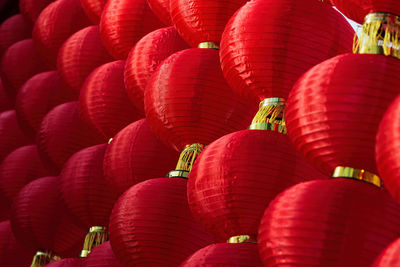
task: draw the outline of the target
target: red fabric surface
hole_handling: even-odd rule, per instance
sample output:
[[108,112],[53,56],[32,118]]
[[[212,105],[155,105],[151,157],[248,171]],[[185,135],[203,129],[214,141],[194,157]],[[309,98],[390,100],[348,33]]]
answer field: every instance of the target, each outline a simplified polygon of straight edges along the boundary
[[8,47],[17,42],[26,39],[31,38],[32,27],[32,23],[25,20],[22,15],[18,14],[9,18],[3,22],[0,26],[0,57],[6,51]]
[[255,0],[247,3],[230,20],[222,37],[220,54],[222,67],[224,75],[231,87],[242,95],[256,95],[260,100],[271,97],[287,97],[293,85],[302,74],[315,65],[334,56],[352,51],[354,31],[344,17],[336,11],[328,4],[313,0]]
[[25,186],[18,194],[14,200],[11,213],[11,224],[13,232],[18,242],[24,246],[35,252],[40,249],[45,249],[50,250],[62,257],[76,257],[82,248],[83,243],[87,230],[79,223],[75,219],[69,212],[66,207],[61,198],[61,193],[59,189],[59,177],[45,177],[36,180]]
[[170,0],[170,10],[172,22],[185,41],[193,47],[197,47],[199,43],[210,41],[218,45],[220,44],[221,36],[227,23],[231,17],[242,5],[246,3],[246,0],[226,0],[222,1],[204,0]]
[[111,192],[108,187],[104,178],[103,165],[103,160],[107,144],[102,144],[83,149],[73,155],[65,164],[60,174],[61,184],[61,190],[64,201],[72,213],[89,228],[93,226],[108,226],[109,217],[114,203],[117,199]]
[[139,41],[130,52],[126,61],[124,77],[125,77],[125,84],[128,95],[137,108],[144,111],[144,92],[148,81],[162,61],[174,53],[184,49],[189,48],[188,46],[178,34],[174,27],[170,27],[166,28],[162,28],[154,31],[148,34]]
[[37,135],[37,144],[41,158],[48,164],[56,168],[61,169],[64,164],[72,154],[84,148],[105,142],[106,140],[97,134],[82,121],[79,115],[79,106],[78,102],[69,102],[60,105],[51,110],[44,118]]
[[84,264],[85,258],[67,258],[55,261],[54,261],[44,266],[47,267],[81,267],[85,266]]
[[108,63],[96,68],[88,77],[82,87],[79,101],[80,103],[80,111],[83,119],[104,137],[108,139],[112,137],[129,124],[144,117],[144,112],[138,110],[129,100],[124,83],[124,71],[125,61],[120,60]]
[[147,0],[147,2],[150,8],[163,24],[168,25],[172,25],[172,23],[170,13],[170,0]]
[[86,14],[94,24],[99,24],[101,15],[104,7],[107,1],[108,0],[80,0],[82,7]]
[[163,25],[150,9],[146,0],[108,0],[104,8],[100,23],[100,30],[103,42],[110,54],[116,59],[126,59],[129,52],[136,42],[148,33],[162,27]]
[[260,225],[258,237],[259,250],[264,266],[350,266],[357,267],[370,266],[381,251],[399,236],[400,207],[390,196],[387,192],[367,183],[349,179],[337,178],[337,179],[313,181],[302,183],[292,187],[279,195],[269,206],[265,212]]
[[179,157],[179,153],[172,149],[166,146],[157,139],[150,129],[145,119],[142,119],[127,126],[116,135],[108,146],[104,158],[104,171],[106,180],[114,192],[120,195],[130,187],[140,182],[157,177],[162,177],[172,170],[174,170]]
[[216,267],[220,266],[233,267],[243,267],[247,266],[256,267],[262,267],[263,265],[260,259],[257,248],[257,244],[247,243],[234,244],[222,243],[213,244],[199,250],[192,255],[183,262],[179,267]]
[[9,220],[0,222],[0,266],[5,267],[21,267],[30,266],[34,254],[29,252],[23,247],[19,244],[15,238],[11,228],[10,222]]
[[343,166],[361,169],[377,174],[374,148],[376,135],[379,123],[390,103],[400,92],[400,82],[397,74],[400,70],[400,61],[394,58],[380,55],[355,54],[345,54],[326,61],[310,69],[295,85],[288,100],[285,115],[289,136],[296,147],[314,166],[330,176],[337,166]]
[[287,136],[276,132],[261,130],[244,130],[224,136],[207,146],[196,160],[189,177],[188,188],[188,201],[194,217],[202,226],[220,242],[226,242],[230,237],[240,235],[257,235],[259,223],[265,209],[272,200],[285,189],[302,181],[328,178],[317,171],[305,162],[295,149]]
[[56,65],[58,52],[63,43],[74,33],[81,29],[90,25],[91,23],[85,14],[82,8],[79,0],[59,0],[48,5],[39,16],[34,26],[33,33],[33,38],[35,41],[36,47],[46,62],[54,68]]
[[40,127],[40,124],[45,115],[53,108],[58,105],[73,100],[78,97],[74,95],[72,90],[67,88],[67,87],[62,81],[57,71],[49,71],[38,74],[30,78],[19,90],[16,102],[16,112],[19,124],[26,134],[31,136],[35,136]]
[[211,243],[212,239],[204,232],[192,217],[187,201],[186,188],[188,180],[180,178],[155,178],[140,183],[127,190],[119,199],[114,206],[110,220],[110,243],[117,258],[125,267],[142,266],[163,266],[167,267],[178,266],[187,257],[199,249]]
[[0,193],[0,221],[9,220],[10,216],[10,211],[11,207],[10,204],[2,193]]
[[94,248],[86,258],[84,267],[123,267],[115,257],[114,252],[113,252],[109,241],[108,241]]
[[256,112],[256,106],[247,99],[238,97],[227,84],[222,75],[219,63],[218,51],[211,49],[202,49],[194,48],[178,52],[167,58],[158,68],[150,80],[145,91],[145,107],[147,120],[154,133],[166,143],[179,151],[187,144],[200,143],[205,145],[228,133],[247,128]]
[[8,95],[1,79],[0,77],[0,112],[1,112],[14,108],[15,103],[14,102]]
[[73,34],[67,41],[66,40],[60,49],[57,60],[57,68],[61,76],[66,83],[77,92],[79,92],[87,76],[96,68],[104,64],[113,60],[106,50],[101,40],[98,26],[89,26]]
[[42,10],[50,4],[50,3],[56,1],[54,0],[19,0],[19,8],[22,15],[28,20],[32,22],[35,22]]
[[379,256],[375,261],[372,267],[397,267],[400,261],[399,255],[400,245],[400,239],[397,239],[397,240],[390,244]]

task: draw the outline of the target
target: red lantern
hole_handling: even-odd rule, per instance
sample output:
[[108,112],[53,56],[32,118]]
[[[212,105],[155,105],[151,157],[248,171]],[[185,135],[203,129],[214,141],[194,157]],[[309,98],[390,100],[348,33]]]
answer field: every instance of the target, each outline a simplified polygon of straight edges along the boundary
[[162,23],[155,16],[150,9],[146,0],[108,0],[104,8],[100,23],[100,31],[104,44],[111,55],[116,59],[126,59],[129,52],[136,42],[145,35],[150,32],[162,27]]
[[9,18],[3,22],[0,26],[0,56],[13,44],[19,41],[26,39],[31,38],[32,26],[29,22],[24,19],[22,15],[18,14]]
[[213,244],[199,250],[192,255],[181,264],[180,267],[201,267],[224,266],[236,266],[238,267],[243,266],[262,267],[263,265],[260,259],[257,248],[257,244],[247,243],[233,244],[225,243],[227,244],[220,243],[218,244]]
[[50,4],[50,3],[56,1],[54,0],[20,0],[19,3],[19,8],[21,13],[26,19],[30,21],[35,22],[42,10]]
[[372,267],[397,267],[400,260],[399,257],[400,243],[400,239],[397,239],[397,240],[390,244],[380,255],[375,261]]
[[90,26],[79,31],[72,35],[63,45],[60,49],[58,56],[57,67],[61,76],[68,85],[77,92],[79,92],[87,76],[96,68],[105,63],[112,61],[112,57],[108,53],[103,45],[101,40],[98,26]]
[[172,23],[170,13],[170,1],[168,0],[147,0],[147,2],[150,8],[159,19],[162,22],[166,25],[172,25]]
[[84,264],[84,260],[80,258],[64,258],[66,259],[62,259],[51,262],[48,264],[44,266],[48,267],[80,267],[87,266]]
[[35,24],[33,31],[33,36],[37,48],[41,55],[46,61],[46,62],[52,66],[56,66],[57,57],[58,51],[64,42],[74,33],[81,29],[90,25],[91,23],[84,13],[79,0],[59,0],[61,1],[56,1],[48,5],[40,14]]
[[61,169],[64,164],[72,154],[86,147],[102,143],[107,141],[98,135],[83,122],[79,116],[79,106],[78,102],[70,102],[60,105],[51,110],[45,117],[42,122],[38,133],[37,140],[40,155],[45,162],[59,169]]
[[115,257],[114,252],[113,252],[111,247],[110,242],[105,242],[104,244],[100,245],[94,249],[93,250],[88,256],[85,261],[85,267],[122,267],[122,266]]
[[40,124],[45,115],[53,108],[58,105],[75,99],[76,98],[71,89],[68,89],[66,85],[62,81],[57,71],[51,71],[38,74],[30,78],[20,89],[17,96],[16,107],[16,111],[19,123],[24,132],[31,136],[35,136],[37,131],[39,130]]
[[128,95],[137,108],[144,111],[144,92],[149,79],[161,62],[174,53],[184,49],[189,48],[188,46],[179,35],[174,27],[168,27],[159,29],[148,34],[140,40],[130,52],[126,61],[124,78],[125,76],[125,84]]
[[0,77],[0,112],[2,112],[13,108],[14,106],[14,101],[10,99],[8,95],[7,94],[5,87]]
[[81,3],[82,7],[86,14],[94,24],[99,24],[101,15],[104,7],[107,1],[108,0],[81,0]]
[[118,260],[126,267],[135,266],[178,266],[188,256],[197,250],[211,243],[212,239],[205,233],[192,217],[187,201],[186,192],[187,180],[180,178],[158,178],[145,181],[134,186],[129,189],[122,195],[114,206],[110,220],[110,239],[113,250]]
[[400,208],[387,192],[369,184],[349,179],[337,178],[337,179],[313,181],[302,183],[292,187],[280,194],[269,206],[264,213],[259,230],[258,239],[259,250],[264,266],[277,266],[281,265],[300,266],[370,266],[382,250],[399,236]]
[[86,80],[82,88],[80,96],[80,111],[84,120],[95,129],[103,136],[108,139],[113,136],[130,123],[144,117],[144,114],[132,105],[128,98],[125,88],[124,81],[124,71],[125,61],[115,61],[102,65],[93,71]]

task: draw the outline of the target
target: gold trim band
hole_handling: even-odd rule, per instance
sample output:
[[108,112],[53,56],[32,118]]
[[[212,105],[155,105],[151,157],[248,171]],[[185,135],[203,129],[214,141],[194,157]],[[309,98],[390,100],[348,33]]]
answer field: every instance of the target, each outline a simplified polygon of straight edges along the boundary
[[238,235],[236,236],[230,237],[227,241],[227,243],[253,243],[257,244],[256,238],[255,236],[247,235]]
[[287,130],[285,126],[280,124],[272,123],[252,123],[248,128],[248,129],[253,130],[266,130],[278,132],[283,134],[287,134]]
[[199,44],[198,47],[199,48],[203,48],[214,49],[218,50],[219,49],[219,45],[218,47],[214,42],[203,42]]
[[168,178],[183,178],[188,179],[189,173],[189,171],[183,170],[172,170],[174,171],[170,171],[167,175]]
[[357,169],[349,167],[337,166],[333,172],[332,177],[335,178],[350,178],[363,181],[374,185],[380,188],[383,186],[382,182],[379,176],[362,169]]

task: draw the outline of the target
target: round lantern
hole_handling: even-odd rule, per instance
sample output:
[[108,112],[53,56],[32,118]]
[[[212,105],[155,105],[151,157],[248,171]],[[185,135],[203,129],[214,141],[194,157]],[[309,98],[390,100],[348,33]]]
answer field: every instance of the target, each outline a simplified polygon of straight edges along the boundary
[[232,244],[228,243],[224,244],[220,243],[218,244],[213,244],[201,249],[192,255],[183,262],[179,267],[215,267],[220,266],[243,267],[247,266],[258,267],[262,267],[263,265],[258,254],[257,245],[252,243],[248,243]]
[[372,267],[396,267],[400,261],[399,257],[400,245],[400,239],[397,239],[397,240],[390,244],[380,255],[375,261]]
[[11,225],[16,238],[18,242],[33,251],[38,251],[34,257],[33,264],[47,263],[57,258],[55,255],[66,257],[75,257],[80,250],[85,234],[83,226],[69,213],[61,198],[61,193],[59,189],[59,177],[45,177],[36,180],[25,186],[18,194],[14,200],[11,213]]
[[85,261],[85,267],[123,267],[115,257],[114,252],[113,252],[109,241],[101,245],[100,245],[94,249],[93,250],[88,256]]
[[159,19],[162,22],[166,25],[172,25],[171,17],[170,12],[170,0],[147,0],[147,2],[150,8]]
[[107,1],[108,0],[80,0],[82,7],[86,14],[94,24],[99,24],[101,15],[104,7]]
[[103,65],[94,70],[88,77],[82,87],[80,98],[80,111],[83,119],[103,136],[108,139],[113,136],[130,123],[144,117],[143,113],[133,106],[128,97],[125,89],[124,80],[124,71],[125,61],[115,61]]
[[105,6],[101,17],[100,26],[100,31],[104,44],[111,55],[116,59],[125,59],[131,49],[143,36],[152,31],[162,27],[162,23],[158,20],[149,7],[146,0],[108,0]]
[[10,217],[10,204],[7,200],[3,194],[0,194],[0,221],[8,220]]
[[101,40],[98,26],[90,26],[79,31],[72,35],[62,46],[58,54],[57,68],[61,76],[68,85],[78,93],[87,76],[96,68],[105,63],[112,61],[112,57],[108,53],[103,45]]
[[398,225],[400,218],[400,207],[390,196],[386,191],[367,183],[350,179],[339,178],[328,180],[310,181],[293,186],[282,193],[269,205],[264,214],[259,228],[258,241],[260,256],[265,266],[278,266],[282,265],[303,266],[370,266],[381,251],[399,236],[400,232]]
[[83,149],[73,155],[65,164],[60,174],[61,182],[61,190],[63,198],[70,211],[81,221],[85,224],[89,232],[83,245],[81,256],[85,258],[91,249],[104,242],[108,239],[108,224],[111,211],[116,198],[109,189],[104,178],[103,165],[103,160],[107,144],[102,144]]
[[54,0],[19,0],[19,8],[21,13],[26,19],[30,21],[35,22],[42,10],[50,4],[50,3],[56,1]]
[[2,112],[13,108],[14,106],[14,101],[8,96],[6,90],[0,77],[0,112]]
[[44,118],[38,131],[37,142],[40,155],[45,162],[59,169],[61,169],[64,164],[72,154],[84,148],[107,141],[97,134],[82,121],[79,115],[79,106],[78,102],[69,102],[60,105],[51,110]]
[[61,1],[56,1],[48,5],[40,14],[34,26],[33,33],[33,38],[35,41],[36,46],[41,55],[46,61],[49,64],[54,67],[56,64],[58,51],[64,42],[74,33],[81,29],[90,25],[91,23],[84,13],[79,0],[59,0]]
[[3,22],[0,26],[0,56],[6,51],[8,47],[17,42],[26,39],[31,38],[32,24],[24,19],[22,15],[18,14],[9,18]]
[[81,267],[85,266],[84,264],[84,260],[79,258],[64,258],[66,259],[62,259],[51,262],[48,264],[44,266],[46,267]]
[[135,266],[178,266],[187,257],[199,249],[211,243],[212,239],[206,234],[192,217],[187,201],[186,191],[187,181],[181,178],[156,178],[145,181],[134,186],[127,190],[119,199],[114,206],[110,220],[110,239],[113,250],[118,260],[126,267]]
[[24,132],[31,136],[35,136],[37,131],[39,130],[40,124],[45,115],[53,108],[58,105],[75,99],[76,97],[70,89],[62,82],[58,72],[54,71],[44,72],[32,77],[19,89],[16,102],[16,111],[19,123]]
[[125,83],[126,89],[131,100],[137,108],[144,111],[144,91],[149,79],[161,62],[174,53],[187,48],[188,46],[179,35],[174,27],[168,27],[159,29],[148,34],[139,41],[130,52],[126,61],[124,78],[125,76]]

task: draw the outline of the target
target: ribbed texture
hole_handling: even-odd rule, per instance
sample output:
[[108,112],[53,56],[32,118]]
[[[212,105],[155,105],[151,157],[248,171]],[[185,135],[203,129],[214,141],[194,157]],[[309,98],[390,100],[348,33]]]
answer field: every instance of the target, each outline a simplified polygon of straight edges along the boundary
[[185,41],[193,47],[197,47],[199,43],[211,41],[218,45],[221,39],[221,36],[228,21],[232,16],[242,5],[246,3],[246,0],[225,0],[221,1],[205,0],[170,0],[170,11],[173,24]]
[[106,144],[102,144],[83,149],[76,153],[66,162],[60,175],[61,181],[61,190],[63,198],[71,212],[89,228],[92,226],[102,226],[107,227],[111,211],[116,198],[112,194],[108,187],[104,178],[103,165],[104,154],[107,146]]
[[147,121],[156,135],[178,151],[188,144],[199,143],[206,145],[218,138],[228,133],[247,128],[256,111],[257,106],[252,105],[248,99],[238,97],[227,84],[222,75],[219,63],[218,51],[211,49],[201,49],[195,48],[181,51],[174,54],[164,61],[153,75],[146,88],[145,95],[145,107]]
[[36,21],[33,31],[33,37],[38,50],[47,63],[54,67],[56,66],[57,56],[59,50],[63,43],[74,33],[81,29],[90,25],[90,21],[85,14],[82,8],[79,0],[61,0],[52,3],[45,8]]
[[87,259],[81,258],[66,258],[60,260],[54,261],[44,266],[49,267],[81,267],[85,266],[83,262]]
[[337,178],[338,179],[305,182],[292,187],[281,194],[270,204],[263,217],[259,231],[258,240],[260,255],[265,266],[346,266],[359,267],[370,266],[381,251],[399,236],[400,207],[390,196],[387,192],[367,183],[349,179]]
[[87,76],[96,68],[104,64],[113,60],[104,47],[100,37],[99,26],[90,26],[79,31],[72,35],[61,47],[58,55],[57,64],[57,68],[64,81],[74,90],[79,93],[80,90]]
[[400,92],[400,82],[397,74],[400,70],[400,61],[394,58],[380,55],[357,54],[359,55],[345,54],[326,61],[310,69],[295,85],[288,100],[285,115],[289,136],[296,147],[314,166],[330,176],[337,166],[345,166],[365,170],[377,174],[375,159],[375,138],[379,123],[389,105]]
[[220,243],[218,244],[213,244],[199,250],[183,262],[180,267],[245,267],[262,267],[263,265],[260,259],[257,248],[257,244],[246,243],[236,244]]
[[84,148],[105,142],[106,140],[96,133],[85,124],[83,122],[79,116],[79,106],[78,102],[69,102],[60,105],[51,110],[45,117],[42,122],[37,137],[37,143],[42,160],[51,165],[59,169],[61,169],[64,164],[72,154]]
[[33,257],[33,253],[30,253],[18,243],[15,238],[10,225],[10,220],[0,222],[0,266],[5,267],[22,267],[29,266],[31,262]]
[[82,7],[86,14],[94,24],[99,24],[101,15],[104,7],[107,1],[108,0],[80,0]]
[[122,266],[117,259],[116,259],[111,247],[110,242],[106,242],[101,245],[98,246],[94,249],[91,252],[86,259],[84,267],[122,267]]
[[19,0],[19,8],[22,15],[28,20],[32,22],[35,22],[42,10],[50,4],[50,3],[56,1],[54,0]]
[[35,136],[40,127],[40,124],[45,115],[53,108],[58,105],[73,100],[78,97],[75,96],[73,90],[69,89],[62,81],[57,71],[51,71],[49,72],[44,72],[31,77],[20,89],[17,96],[16,105],[16,111],[19,123],[24,132],[31,136]]
[[31,38],[32,24],[24,19],[22,15],[18,14],[9,18],[3,22],[0,26],[0,57],[6,51],[8,47],[17,42],[26,39]]
[[105,46],[112,56],[116,59],[126,59],[127,56],[132,47],[144,36],[148,33],[162,27],[163,25],[153,13],[149,7],[146,0],[108,0],[104,8],[100,24],[100,31]]
[[83,119],[103,136],[108,139],[112,137],[129,124],[144,117],[144,112],[140,111],[130,102],[125,88],[124,79],[124,71],[125,61],[120,60],[105,64],[97,68],[89,75],[81,89],[80,100],[80,111]]
[[225,77],[234,90],[243,95],[253,94],[261,100],[270,97],[287,97],[293,85],[300,76],[310,68],[319,63],[336,55],[351,52],[353,43],[354,31],[344,17],[329,5],[315,0],[255,0],[247,3],[234,15],[227,25],[221,41],[221,48],[220,52],[222,69]]
[[399,253],[400,249],[400,239],[397,239],[397,240],[390,244],[380,255],[375,261],[372,267],[395,267],[399,265],[400,259]]
[[145,267],[150,266],[159,266],[167,267],[178,266],[187,257],[199,249],[211,243],[212,239],[204,232],[192,217],[187,201],[186,191],[187,181],[181,178],[156,178],[138,184],[132,187],[121,196],[115,205],[110,220],[110,239],[113,250],[118,260],[126,267],[141,266]]
[[221,242],[226,242],[230,237],[240,235],[257,235],[258,228],[263,212],[270,202],[285,189],[302,181],[327,178],[306,163],[295,150],[287,136],[276,132],[261,130],[244,130],[224,136],[207,146],[197,159],[189,176],[188,189],[188,201],[194,217],[208,232]]
[[15,103],[14,102],[8,95],[5,86],[0,77],[0,112],[1,112],[14,108]]
[[167,28],[162,28],[154,31],[148,34],[140,40],[130,52],[126,61],[124,77],[125,79],[125,84],[128,95],[137,108],[144,111],[144,92],[149,79],[163,60],[178,51],[189,48],[189,47],[179,35],[174,27],[169,27]]
[[76,257],[81,249],[87,230],[80,224],[75,219],[68,211],[61,198],[61,193],[59,189],[59,177],[44,177],[31,182],[22,189],[14,200],[11,215],[11,225],[16,238],[20,244],[25,246],[35,252],[40,249],[44,249],[51,250],[55,253],[63,257]]
[[173,24],[172,23],[170,13],[170,0],[147,0],[147,2],[150,8],[159,19],[164,24],[168,26]]

